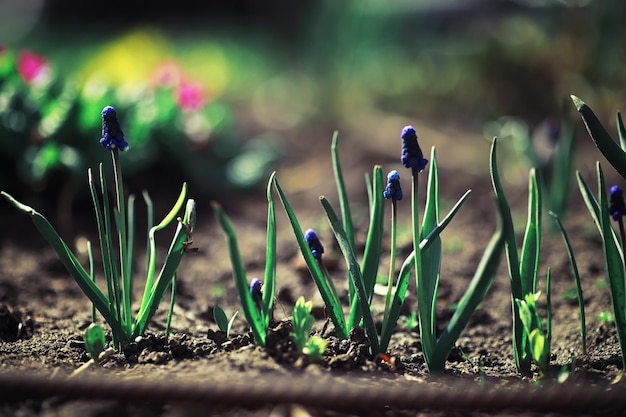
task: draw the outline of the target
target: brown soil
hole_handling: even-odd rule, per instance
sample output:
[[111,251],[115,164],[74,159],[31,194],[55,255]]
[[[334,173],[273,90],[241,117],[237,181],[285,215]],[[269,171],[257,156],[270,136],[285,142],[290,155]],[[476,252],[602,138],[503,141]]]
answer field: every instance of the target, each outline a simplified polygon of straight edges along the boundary
[[[168,340],[163,336],[167,307],[164,301],[143,341],[103,361],[101,369],[88,371],[82,384],[66,377],[88,360],[81,336],[90,322],[91,305],[26,217],[1,204],[3,231],[0,242],[0,367],[0,416],[65,416],[304,415],[518,415],[622,413],[624,403],[608,402],[606,395],[613,393],[612,401],[622,398],[621,361],[614,325],[601,322],[599,313],[611,310],[599,236],[576,188],[567,222],[583,282],[587,325],[587,353],[582,353],[577,301],[571,296],[574,283],[561,235],[544,233],[541,271],[551,265],[553,281],[553,366],[562,367],[575,363],[567,381],[556,385],[554,379],[516,374],[511,343],[510,289],[505,257],[488,295],[459,339],[440,378],[428,376],[417,333],[399,323],[389,349],[393,364],[367,359],[365,337],[356,331],[349,341],[338,341],[328,329],[329,349],[322,362],[311,364],[295,355],[289,337],[289,316],[299,294],[313,300],[318,320],[314,330],[321,332],[324,324],[321,299],[304,266],[282,208],[278,207],[278,284],[276,321],[267,350],[255,346],[242,318],[236,322],[231,340],[226,340],[212,320],[212,307],[219,303],[229,315],[239,309],[223,234],[213,219],[208,199],[198,201],[199,223],[193,239],[200,253],[186,255],[179,273],[179,290],[173,320],[173,336]],[[473,274],[496,224],[488,167],[488,140],[450,128],[443,132],[415,120],[424,150],[435,144],[440,165],[442,197],[448,207],[468,188],[473,194],[443,236],[445,250],[439,291],[438,320],[443,328]],[[326,246],[331,269],[339,288],[346,285],[344,265],[317,199],[322,193],[336,203],[329,151],[332,130],[309,130],[302,140],[302,132],[282,132],[288,158],[276,170],[303,226],[317,229]],[[371,119],[371,126],[343,126],[340,152],[360,232],[357,239],[363,243],[366,215],[363,175],[380,163],[384,170],[400,169],[397,133],[406,121],[401,120],[380,137],[380,120]],[[266,205],[263,194],[231,197],[221,200],[237,229],[249,277],[263,274]],[[517,221],[524,225],[527,200],[526,183],[527,169],[506,159],[504,146],[501,150],[507,192]],[[577,168],[594,185],[594,162],[601,159],[583,130],[579,131]],[[74,212],[75,229],[93,239],[91,213]],[[413,281],[404,314],[416,310]],[[400,223],[409,226],[409,203],[400,209]],[[410,250],[410,236],[400,233],[401,254]],[[66,236],[71,246],[84,236],[70,230]],[[610,181],[617,178],[606,162],[602,164]],[[380,321],[382,297],[376,297],[374,306]],[[168,207],[159,201],[156,212],[164,212]],[[385,256],[380,271],[385,271],[388,260]]]

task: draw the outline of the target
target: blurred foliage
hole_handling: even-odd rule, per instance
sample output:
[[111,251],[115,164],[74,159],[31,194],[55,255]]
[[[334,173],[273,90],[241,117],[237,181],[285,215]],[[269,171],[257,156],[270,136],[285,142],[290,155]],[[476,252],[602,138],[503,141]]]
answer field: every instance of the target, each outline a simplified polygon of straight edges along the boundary
[[[156,33],[141,31],[128,34],[102,47],[93,48],[86,60],[77,63],[73,74],[58,70],[54,60],[25,48],[1,47],[0,56],[0,182],[5,190],[21,190],[15,194],[50,190],[54,194],[65,188],[65,197],[71,197],[77,181],[85,181],[87,167],[95,168],[106,155],[98,143],[101,133],[100,113],[105,105],[115,106],[131,150],[121,155],[127,177],[147,176],[158,182],[171,178],[172,182],[188,181],[197,196],[221,192],[245,191],[264,181],[272,165],[280,156],[280,150],[271,137],[249,138],[240,133],[233,106],[221,98],[229,68],[217,47],[208,57],[212,65],[204,66],[205,78],[193,76],[180,61],[163,54],[168,42]],[[193,60],[194,49],[186,51]]]
[[[480,0],[417,0],[413,1],[353,0],[341,2],[327,0],[303,3],[302,8],[268,5],[270,12],[252,2],[237,3],[247,14],[233,13],[223,25],[207,3],[205,14],[198,10],[177,24],[157,23],[140,27],[116,28],[89,21],[74,22],[76,26],[50,25],[35,29],[0,52],[0,183],[13,183],[15,174],[29,190],[41,190],[74,174],[82,177],[86,167],[95,165],[102,155],[94,144],[99,137],[99,113],[104,105],[115,105],[133,152],[125,153],[125,173],[188,180],[195,193],[258,190],[269,168],[280,156],[284,144],[277,141],[283,131],[300,139],[302,130],[312,125],[328,125],[330,130],[378,114],[393,114],[417,120],[429,119],[480,132],[484,124],[507,115],[521,120],[533,131],[549,118],[562,118],[562,101],[572,93],[586,98],[602,120],[620,108],[626,82],[624,44],[626,5],[622,0],[506,0],[495,2]],[[46,82],[26,82],[15,68],[20,53],[26,49],[45,56],[48,70]],[[103,22],[118,11],[100,10]],[[162,4],[161,14],[166,16],[174,5]],[[187,108],[181,105],[181,95],[186,97]]]

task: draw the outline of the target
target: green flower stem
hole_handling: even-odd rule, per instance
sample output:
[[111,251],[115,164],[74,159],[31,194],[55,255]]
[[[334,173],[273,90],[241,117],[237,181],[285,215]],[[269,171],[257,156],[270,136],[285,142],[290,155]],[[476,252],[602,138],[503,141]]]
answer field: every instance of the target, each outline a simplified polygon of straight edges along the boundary
[[119,243],[120,256],[121,290],[122,302],[123,304],[121,317],[123,325],[128,331],[132,325],[131,310],[131,279],[128,266],[128,245],[126,229],[126,213],[125,209],[124,196],[122,172],[119,156],[119,150],[116,148],[111,151],[114,174],[115,174],[115,183],[117,212],[116,214]]
[[[94,264],[93,251],[91,241],[87,241],[87,248],[89,263],[89,274],[95,285],[95,271]],[[93,302],[92,303],[92,323],[96,323],[96,308]]]
[[[401,267],[396,285],[396,289],[389,310],[387,321],[383,323],[383,328],[380,341],[380,352],[386,352],[390,339],[396,323],[400,315],[400,311],[405,299],[410,277],[411,270],[414,265],[415,250],[411,252],[404,261]],[[431,247],[437,240],[437,238],[454,217],[472,191],[468,190],[459,200],[446,216],[425,238],[421,240],[419,247],[421,251],[425,251]]]
[[[397,234],[397,206],[396,199],[392,197],[391,206],[392,209],[391,214],[390,247],[390,262],[386,296],[383,323],[383,328],[388,325],[389,314],[390,306],[391,306],[393,289],[395,272],[396,246]],[[385,332],[384,328],[383,333]]]
[[423,281],[421,252],[420,245],[419,200],[418,198],[419,174],[415,168],[412,168],[412,198],[411,202],[412,206],[411,210],[412,216],[412,229],[414,253],[414,264],[416,275],[418,314],[420,326],[420,336],[426,363],[430,363],[430,358],[434,350],[435,344],[434,335],[430,332],[431,302],[430,302],[432,295],[427,292]]
[[331,289],[332,293],[337,304],[341,303],[339,295],[331,275],[330,274],[323,260],[319,259],[321,260],[317,260],[317,262],[329,288]]

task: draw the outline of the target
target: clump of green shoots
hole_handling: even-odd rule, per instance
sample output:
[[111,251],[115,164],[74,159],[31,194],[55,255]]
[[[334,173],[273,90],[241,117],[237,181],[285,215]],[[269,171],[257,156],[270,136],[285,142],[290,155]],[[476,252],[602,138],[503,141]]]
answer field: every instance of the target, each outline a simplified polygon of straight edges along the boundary
[[[147,260],[144,291],[137,314],[133,317],[133,269],[135,265],[135,245],[136,239],[135,226],[134,195],[130,195],[126,203],[119,153],[129,148],[113,107],[107,105],[102,112],[102,136],[100,143],[111,154],[115,185],[115,207],[109,207],[109,196],[102,165],[100,163],[98,183],[94,179],[90,168],[87,174],[97,225],[106,286],[106,294],[96,285],[93,267],[93,258],[90,251],[90,273],[86,271],[73,253],[45,217],[34,209],[16,200],[5,192],[0,193],[4,197],[19,210],[29,215],[40,232],[53,247],[62,262],[81,289],[112,329],[113,345],[118,348],[124,343],[132,342],[144,333],[166,292],[175,283],[177,270],[184,254],[191,250],[192,234],[196,217],[194,200],[188,199],[183,219],[177,216],[185,201],[187,188],[184,184],[177,200],[168,214],[157,225],[153,224],[152,203],[147,193],[143,193],[148,212],[147,237]],[[155,234],[176,220],[178,224],[161,269],[157,272],[157,253]]]
[[[542,190],[536,169],[531,168],[529,172],[529,194],[527,222],[523,238],[522,248],[518,251],[516,236],[509,204],[500,179],[496,155],[497,139],[494,137],[490,155],[490,167],[492,184],[503,225],[511,290],[513,325],[513,335],[512,339],[516,369],[523,374],[530,374],[533,359],[544,376],[550,373],[551,324],[550,273],[548,268],[546,288],[547,308],[547,328],[544,327],[537,307],[540,295],[538,289],[540,254],[542,230]],[[585,330],[583,297],[576,265],[568,238],[556,213],[550,212],[561,231],[567,247],[574,274],[581,317],[581,330],[584,352],[585,346]]]
[[[281,187],[275,178],[275,185],[279,196],[292,225],[298,245],[324,301],[327,312],[334,324],[338,337],[346,338],[350,330],[362,322],[370,343],[370,353],[374,356],[386,352],[391,335],[395,327],[406,296],[411,270],[417,270],[418,294],[418,317],[427,366],[431,372],[442,372],[449,353],[472,314],[484,297],[496,272],[503,248],[502,233],[500,227],[489,244],[484,256],[455,314],[441,336],[437,339],[435,317],[437,291],[442,252],[440,234],[456,214],[469,194],[465,193],[443,219],[439,219],[439,194],[437,161],[434,147],[431,153],[431,167],[429,171],[427,208],[421,231],[418,223],[417,196],[417,174],[425,168],[427,162],[418,146],[414,129],[409,126],[403,130],[403,165],[412,169],[413,179],[412,207],[413,211],[414,251],[406,257],[395,280],[393,276],[396,272],[391,270],[386,297],[381,336],[377,333],[371,310],[373,290],[379,267],[380,251],[382,243],[385,197],[392,200],[392,213],[399,198],[399,174],[391,172],[388,178],[387,188],[383,186],[382,168],[375,165],[372,178],[366,177],[366,181],[370,212],[370,222],[361,263],[357,261],[354,239],[355,235],[346,190],[341,172],[337,150],[338,135],[335,131],[332,148],[333,164],[342,215],[341,221],[329,201],[323,195],[320,200],[347,266],[350,295],[350,316],[346,320],[340,303],[325,274],[321,259],[315,257],[321,252],[315,246],[311,247]],[[392,218],[392,256],[395,260],[393,229],[396,221]]]
[[[236,290],[238,294],[244,317],[250,326],[256,342],[258,346],[264,347],[273,314],[274,304],[274,297],[276,282],[276,227],[274,205],[272,193],[272,187],[275,174],[271,174],[267,188],[268,211],[267,218],[267,238],[264,282],[256,278],[249,282],[246,273],[245,268],[239,247],[236,232],[233,225],[221,206],[217,202],[213,202],[213,208],[217,219],[224,233],[228,245]],[[224,325],[223,319],[218,324],[221,329]]]
[[327,346],[327,341],[320,336],[316,335],[311,336],[311,333],[315,320],[311,313],[312,305],[312,301],[305,301],[304,297],[300,296],[297,300],[292,313],[292,330],[291,335],[294,342],[299,353],[307,356],[310,360],[315,361],[320,360]]
[[[598,194],[596,198],[580,172],[576,173],[579,188],[588,209],[599,231],[603,246],[603,252],[607,278],[612,303],[613,313],[622,360],[622,368],[626,371],[626,276],[624,255],[626,235],[624,231],[623,218],[626,213],[622,189],[618,186],[612,186],[607,197],[607,188],[601,164],[597,162],[596,166]],[[608,161],[625,180],[626,178],[626,130],[619,111],[617,115],[617,129],[619,137],[619,144],[612,138],[590,107],[577,97],[572,95],[571,97],[576,108],[581,115],[588,132],[597,147]],[[611,218],[617,223],[618,233],[611,224]]]
[[[420,335],[425,361],[429,372],[435,374],[442,373],[449,354],[472,315],[484,298],[493,281],[500,262],[504,246],[504,236],[501,221],[494,233],[475,272],[452,317],[441,334],[437,333],[436,313],[438,289],[442,259],[442,246],[439,234],[447,225],[469,193],[467,192],[443,220],[439,218],[439,178],[435,147],[431,151],[431,165],[428,173],[426,206],[421,227],[419,220],[418,185],[419,175],[427,163],[418,144],[415,129],[411,126],[406,126],[402,131],[402,164],[412,172],[411,210],[413,245],[414,250],[404,262],[412,265],[416,274],[417,308]],[[398,286],[402,285],[403,276],[401,271]]]
[[216,305],[213,310],[214,315],[214,319],[220,331],[224,332],[227,339],[229,339],[234,322],[239,312],[237,311],[229,318],[221,306]]
[[550,375],[550,369],[551,340],[552,332],[551,302],[550,291],[550,270],[548,268],[546,288],[547,310],[546,325],[545,327],[539,311],[539,300],[541,292],[527,294],[523,300],[515,299],[523,327],[523,331],[530,355],[539,368],[542,375]]

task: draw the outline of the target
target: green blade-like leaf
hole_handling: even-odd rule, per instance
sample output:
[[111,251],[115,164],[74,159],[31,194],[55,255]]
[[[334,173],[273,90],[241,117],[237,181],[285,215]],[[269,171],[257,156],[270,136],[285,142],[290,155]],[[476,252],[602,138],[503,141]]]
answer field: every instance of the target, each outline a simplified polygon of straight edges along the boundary
[[264,277],[262,303],[262,315],[265,329],[269,328],[271,318],[274,305],[276,281],[276,267],[277,263],[276,256],[276,224],[274,202],[272,191],[275,173],[272,173],[268,182],[266,191],[268,203],[267,226],[266,260]]
[[329,220],[329,223],[338,243],[347,264],[349,274],[353,281],[358,298],[365,329],[370,342],[370,348],[372,356],[376,356],[379,352],[379,342],[377,332],[371,312],[368,297],[363,280],[358,262],[341,223],[329,202],[322,196],[320,200]]
[[236,289],[243,311],[244,316],[253,331],[256,343],[260,346],[265,346],[265,342],[266,332],[262,318],[260,316],[249,290],[249,285],[246,274],[244,265],[237,241],[236,233],[233,226],[225,212],[218,203],[214,202],[212,204],[217,219],[225,235],[228,246]]
[[[112,242],[111,237],[107,232],[106,225],[98,196],[95,182],[93,178],[91,169],[88,169],[88,180],[96,221],[101,250],[105,280],[107,286],[109,305],[109,309],[115,313],[118,322],[121,322],[117,308],[115,286],[114,288],[113,263]],[[114,334],[115,344],[122,335]],[[102,173],[102,164],[100,164],[100,173]]]
[[624,264],[620,253],[613,237],[613,229],[610,223],[611,219],[608,211],[609,203],[606,191],[606,185],[600,163],[598,161],[597,166],[600,218],[602,233],[603,250],[604,254],[606,269],[608,276],[611,298],[614,312],[616,329],[622,357],[622,368],[626,370],[626,290]]
[[91,323],[85,332],[84,337],[84,342],[85,348],[94,362],[98,363],[98,359],[100,354],[104,349],[106,345],[106,340],[104,331],[101,326],[95,323]]
[[435,354],[431,360],[431,371],[443,371],[448,356],[458,338],[473,314],[483,300],[491,285],[499,267],[504,249],[505,243],[505,235],[501,217],[499,223],[488,245],[469,285],[463,296],[459,302],[455,311],[450,321],[437,341],[435,350]]
[[12,196],[5,192],[0,192],[3,197],[19,210],[31,216],[33,222],[41,234],[51,245],[55,250],[61,261],[83,292],[95,306],[116,334],[124,335],[123,331],[119,322],[113,311],[109,310],[109,302],[107,298],[93,281],[56,231],[50,224],[45,217],[30,207],[15,200]]
[[524,349],[526,337],[523,330],[523,325],[520,319],[518,306],[514,299],[523,299],[523,288],[520,273],[520,265],[515,234],[510,207],[502,186],[498,170],[496,154],[496,150],[497,138],[494,137],[491,148],[490,155],[490,174],[502,225],[505,242],[505,247],[507,255],[507,262],[511,288],[511,300],[513,319],[513,342],[515,362],[518,370],[523,373],[530,372],[531,363],[529,358],[525,357]]
[[577,110],[581,115],[588,132],[597,147],[612,166],[619,172],[622,177],[626,179],[626,154],[610,135],[589,106],[577,97],[572,95],[571,97]]
[[[599,204],[593,193],[583,178],[579,171],[577,173],[577,179],[582,196],[589,211],[592,216],[595,223],[601,235],[603,234],[600,218],[600,209]],[[623,254],[622,248],[617,234],[613,228],[610,228],[613,239],[616,247],[620,254]]]
[[315,283],[325,304],[328,313],[335,327],[338,337],[344,339],[348,337],[348,332],[341,304],[335,298],[317,262],[313,256],[305,240],[300,224],[279,183],[277,178],[274,176],[274,186],[277,191],[282,205],[286,213],[292,227],[299,248]]
[[338,147],[339,134],[338,131],[334,131],[332,141],[331,152],[333,171],[335,179],[342,216],[343,225],[350,243],[352,245],[353,251],[356,251],[356,246],[354,236],[354,228],[351,213],[350,206],[343,175],[339,158]]
[[187,203],[185,214],[183,219],[178,218],[178,225],[162,267],[152,289],[149,294],[144,308],[140,310],[132,327],[133,331],[133,338],[144,334],[146,328],[160,304],[167,290],[176,278],[176,272],[185,253],[185,245],[189,238],[189,231],[193,229],[196,217],[195,210],[195,201],[190,199]]
[[626,129],[623,122],[620,112],[618,112],[617,115],[617,126],[621,149],[626,152]]
[[531,293],[535,293],[537,285],[540,256],[541,226],[542,205],[541,190],[537,179],[537,175],[534,168],[530,170],[529,179],[528,219],[523,241],[520,260],[520,275],[523,294]]
[[[412,251],[405,260],[399,273],[396,288],[388,315],[388,324],[383,326],[384,331],[381,335],[380,352],[386,352],[390,338],[396,323],[400,315],[400,311],[406,297],[406,292],[408,287],[411,270],[414,265],[414,251]],[[458,201],[442,221],[421,241],[419,246],[422,251],[427,250],[454,217],[472,191],[468,190]]]
[[577,296],[579,308],[579,313],[581,330],[582,352],[584,356],[586,353],[586,324],[584,302],[583,294],[578,267],[572,247],[569,238],[563,225],[558,216],[554,212],[550,212],[550,215],[553,216],[561,232],[562,237],[564,241],[572,269],[574,279],[576,287]]
[[[429,331],[433,339],[436,339],[436,304],[442,258],[442,247],[441,238],[438,236],[433,238],[433,242],[429,248],[422,251],[421,255],[422,259],[422,271],[421,288],[418,288],[418,309],[422,303],[424,310],[424,315],[419,318],[429,325]],[[429,232],[436,227],[439,221],[439,184],[438,167],[434,145],[431,149],[431,162],[429,170],[426,201],[420,239],[424,239]]]
[[219,305],[215,305],[213,311],[213,313],[214,319],[219,329],[225,333],[227,332],[228,327],[228,323],[229,321],[227,316],[223,309]]
[[[370,221],[364,251],[362,263],[362,274],[365,287],[368,298],[371,302],[373,291],[378,273],[382,246],[384,215],[384,178],[381,166],[377,165],[373,170],[372,193],[370,211]],[[361,319],[360,309],[357,300],[358,295],[354,293],[351,298],[350,308],[351,308],[348,320],[348,327],[351,328],[359,323]],[[352,279],[350,286],[352,287]]]
[[146,281],[140,309],[140,313],[146,309],[149,297],[154,285],[156,271],[157,251],[155,236],[156,232],[160,231],[166,227],[175,219],[178,212],[180,211],[185,200],[187,189],[187,184],[184,182],[182,188],[177,200],[168,214],[163,219],[160,223],[150,229],[148,236],[148,268],[146,274]]

